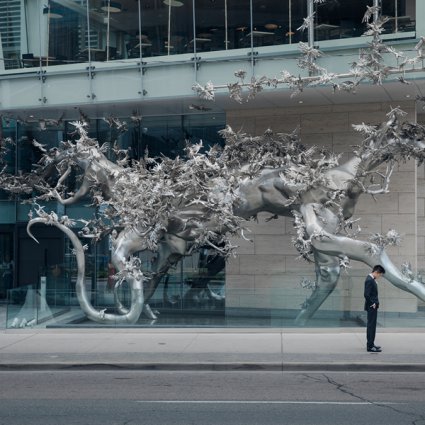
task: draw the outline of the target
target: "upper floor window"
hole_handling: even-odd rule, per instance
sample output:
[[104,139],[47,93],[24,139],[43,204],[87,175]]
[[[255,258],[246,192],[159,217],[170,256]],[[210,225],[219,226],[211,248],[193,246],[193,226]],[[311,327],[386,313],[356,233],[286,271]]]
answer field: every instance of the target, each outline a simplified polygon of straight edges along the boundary
[[[292,44],[308,40],[308,30],[298,31],[308,13],[310,0],[115,0],[47,0],[43,2],[26,2],[22,9],[20,0],[0,0],[1,68],[8,69],[23,67],[42,67],[83,62],[105,62],[147,57],[160,57],[188,53],[257,48],[268,46]],[[328,0],[314,3],[314,15],[313,36],[316,41],[357,37],[364,33],[366,24],[361,22],[367,6],[372,4],[372,0]],[[416,0],[379,0],[382,15],[387,17],[383,35],[389,35],[415,31]]]

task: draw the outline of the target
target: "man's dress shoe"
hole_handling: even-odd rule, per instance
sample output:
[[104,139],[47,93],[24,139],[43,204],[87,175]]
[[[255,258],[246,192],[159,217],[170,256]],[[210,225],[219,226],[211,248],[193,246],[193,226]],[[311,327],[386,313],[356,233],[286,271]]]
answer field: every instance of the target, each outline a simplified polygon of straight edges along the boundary
[[377,353],[382,351],[381,348],[374,346],[370,348],[367,348],[368,353],[369,352],[373,352]]

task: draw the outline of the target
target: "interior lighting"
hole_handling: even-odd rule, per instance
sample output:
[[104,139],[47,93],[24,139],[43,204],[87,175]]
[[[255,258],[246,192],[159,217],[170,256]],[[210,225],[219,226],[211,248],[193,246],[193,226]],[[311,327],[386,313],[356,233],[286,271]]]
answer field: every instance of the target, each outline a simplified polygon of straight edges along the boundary
[[104,0],[102,3],[101,10],[105,12],[114,13],[118,13],[122,11],[122,5],[118,2],[114,1]]
[[163,3],[168,6],[175,7],[180,7],[184,5],[184,3],[182,1],[178,0],[164,0]]
[[265,27],[267,30],[271,30],[272,31],[277,29],[278,27],[278,25],[274,23],[267,23],[266,22]]

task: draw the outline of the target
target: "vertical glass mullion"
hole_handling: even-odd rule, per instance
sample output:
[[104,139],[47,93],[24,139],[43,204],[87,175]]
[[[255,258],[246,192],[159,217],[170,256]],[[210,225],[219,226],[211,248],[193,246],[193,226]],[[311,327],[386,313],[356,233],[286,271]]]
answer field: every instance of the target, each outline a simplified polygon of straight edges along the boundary
[[197,82],[197,77],[198,71],[197,73],[198,68],[197,64],[197,60],[196,39],[196,0],[192,0],[192,21],[193,41],[194,58],[195,62],[194,67],[194,82]]
[[253,34],[254,28],[253,21],[254,23],[253,14],[253,0],[250,0],[250,36],[251,60],[251,73],[253,77],[254,75],[255,60],[254,57],[254,38]]
[[314,24],[315,20],[314,11],[314,5],[313,0],[308,0],[307,5],[307,17],[311,17],[310,22],[308,28],[308,43],[310,47],[313,47],[315,41],[314,32]]

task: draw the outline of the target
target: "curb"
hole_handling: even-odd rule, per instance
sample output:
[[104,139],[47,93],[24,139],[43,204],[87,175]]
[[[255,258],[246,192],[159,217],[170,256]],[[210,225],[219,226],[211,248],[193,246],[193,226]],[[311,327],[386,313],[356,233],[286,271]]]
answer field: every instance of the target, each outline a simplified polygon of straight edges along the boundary
[[108,371],[203,371],[260,371],[269,372],[314,371],[343,371],[348,372],[352,371],[363,372],[425,372],[425,363],[365,363],[361,362],[357,363],[281,363],[174,363],[93,363],[88,362],[84,363],[72,363],[58,362],[56,363],[6,363],[0,364],[0,372],[11,371],[78,371],[86,370],[93,371],[103,370]]

